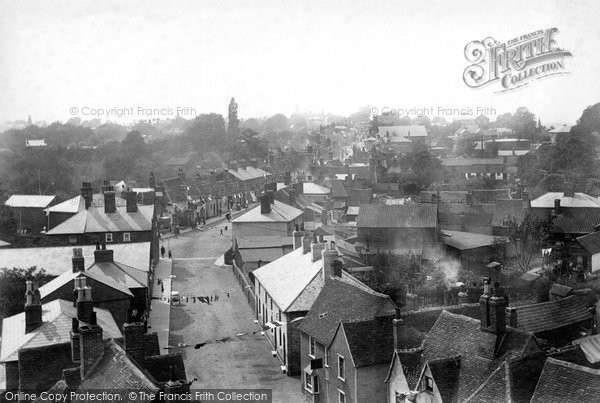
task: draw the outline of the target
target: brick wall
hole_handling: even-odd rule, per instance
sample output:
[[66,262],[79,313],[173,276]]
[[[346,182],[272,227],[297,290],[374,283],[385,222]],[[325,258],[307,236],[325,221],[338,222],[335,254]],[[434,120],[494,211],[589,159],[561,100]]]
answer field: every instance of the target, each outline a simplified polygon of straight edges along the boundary
[[23,349],[19,351],[19,389],[22,391],[30,391],[35,392],[46,391],[56,383],[56,381],[62,378],[62,370],[66,368],[76,367],[79,365],[71,361],[71,344],[68,342],[56,345],[34,348]]

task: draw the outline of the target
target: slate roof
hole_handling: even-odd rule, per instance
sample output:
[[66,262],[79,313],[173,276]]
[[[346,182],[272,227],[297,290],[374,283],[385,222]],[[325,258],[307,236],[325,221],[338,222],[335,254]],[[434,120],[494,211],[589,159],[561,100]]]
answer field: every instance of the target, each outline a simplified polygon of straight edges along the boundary
[[531,201],[531,206],[534,208],[554,208],[554,200],[559,198],[561,207],[587,208],[600,208],[600,200],[587,194],[578,192],[574,193],[574,197],[566,197],[563,192],[549,192]]
[[[80,211],[85,210],[85,204],[84,199],[80,194],[78,196],[57,204],[44,210],[48,212],[73,213],[74,214]],[[104,197],[102,193],[95,193],[92,197],[92,201],[91,206],[97,208],[99,207],[104,208]],[[115,202],[116,206],[126,206],[126,201],[123,197],[115,196]]]
[[594,254],[600,253],[600,230],[577,238],[577,240],[589,253]]
[[306,316],[300,324],[298,329],[314,338],[324,345],[329,345],[335,333],[339,320],[367,320],[382,315],[389,315],[394,313],[394,305],[388,296],[374,291],[365,286],[360,287],[332,277],[331,281],[327,281]]
[[522,306],[511,307],[512,314],[507,313],[507,322],[513,327],[529,332],[536,333],[555,329],[580,322],[589,319],[593,316],[582,301],[577,295],[567,297],[552,301]]
[[[119,390],[135,390],[140,396],[139,392],[154,393],[158,392],[157,382],[148,371],[141,367],[132,359],[127,355],[123,347],[113,340],[105,341],[104,348],[104,353],[102,357],[94,366],[81,382],[77,389],[78,392],[84,392],[92,390],[102,390],[106,389]],[[136,399],[131,401],[142,401]],[[126,398],[130,396],[125,394]]]
[[290,222],[303,214],[303,211],[274,199],[274,204],[271,204],[271,209],[269,213],[263,214],[261,212],[261,206],[259,205],[250,210],[244,214],[232,220],[233,223],[256,222]]
[[154,210],[154,206],[150,205],[138,205],[138,212],[128,213],[126,207],[116,206],[116,213],[105,213],[103,208],[91,208],[82,210],[67,220],[48,231],[48,235],[78,234],[91,233],[120,232],[151,231]]
[[68,271],[62,274],[39,288],[41,298],[43,299],[50,295],[66,284],[81,276],[95,280],[124,294],[130,297],[134,297],[128,288],[112,279],[107,277],[102,273],[84,272],[84,273]]
[[4,203],[5,206],[21,208],[46,208],[57,197],[53,195],[13,195]]
[[355,322],[345,321],[341,321],[338,327],[338,332],[341,330],[346,337],[354,365],[357,368],[385,363],[389,363],[394,353],[392,320],[390,316],[383,318],[376,318],[371,320]]
[[494,245],[497,242],[508,241],[503,237],[467,232],[456,231],[442,230],[443,240],[444,244],[460,250],[467,250]]
[[512,199],[508,200],[497,200],[493,211],[492,226],[503,226],[504,222],[508,222],[514,220],[518,225],[522,222],[527,212],[524,206],[525,201],[518,199]]
[[556,233],[581,234],[588,234],[594,232],[594,228],[600,223],[600,208],[561,208],[561,214],[553,220],[552,232]]
[[357,206],[363,204],[368,204],[371,202],[373,195],[373,190],[370,188],[363,189],[355,188],[349,188],[347,191],[349,196],[349,200],[347,201],[347,205],[352,206]]
[[[48,274],[59,275],[67,271],[72,271],[72,246],[62,246],[58,247],[14,248],[0,249],[0,268],[26,268],[34,266],[45,269]],[[109,247],[114,251],[114,259],[124,266],[130,266],[139,271],[147,273],[149,265],[150,242],[133,242],[135,243],[114,244]],[[83,256],[86,262],[93,262],[95,245],[83,245],[78,247],[82,249]]]
[[347,198],[348,194],[346,190],[342,180],[330,180],[329,183],[331,190],[332,195],[337,198]]
[[593,364],[600,363],[600,335],[596,334],[579,339],[573,341],[572,344],[580,346],[582,351],[585,355],[588,361]]
[[91,274],[99,275],[109,279],[116,283],[121,285],[129,289],[136,288],[146,288],[148,285],[148,273],[126,265],[116,262],[94,262],[86,271],[86,273]]
[[431,372],[432,377],[437,387],[443,402],[456,402],[458,381],[458,377],[460,372],[461,360],[461,356],[455,356],[431,361],[427,364]]
[[347,210],[347,215],[358,215],[360,211],[360,207],[358,206],[349,206]]
[[437,214],[436,205],[416,203],[418,204],[394,205],[384,205],[364,204],[360,206],[360,211],[357,220],[357,226],[365,228],[435,228],[437,223]]
[[235,170],[231,169],[226,170],[237,179],[243,181],[267,177],[272,175],[270,173],[259,168],[255,168],[250,166],[246,167],[241,167]]
[[458,377],[457,392],[457,400],[461,402],[465,400],[478,389],[507,358],[523,353],[532,343],[537,344],[533,335],[524,331],[507,327],[505,335],[499,336],[480,330],[480,321],[462,315],[458,315],[443,311],[439,316],[435,324],[426,336],[424,342],[420,365],[433,360],[461,356],[460,373]]
[[[18,349],[25,348],[47,346],[70,342],[70,331],[72,327],[72,318],[77,317],[77,311],[72,302],[58,299],[42,305],[42,316],[43,324],[29,333],[25,333],[25,313],[23,312],[4,319],[3,323],[0,356],[0,362],[15,361],[18,357]],[[118,338],[122,335],[110,312],[106,309],[94,308],[97,315],[97,324],[103,328],[103,338]]]
[[585,402],[591,402],[598,401],[600,394],[600,370],[589,368],[552,358],[548,358],[544,366],[543,370],[530,403],[544,403]]

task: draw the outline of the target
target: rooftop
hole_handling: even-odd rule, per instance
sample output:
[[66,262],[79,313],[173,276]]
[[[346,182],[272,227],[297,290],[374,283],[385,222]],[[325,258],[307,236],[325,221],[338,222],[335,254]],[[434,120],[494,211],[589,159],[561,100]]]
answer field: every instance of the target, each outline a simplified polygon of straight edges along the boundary
[[504,162],[502,158],[452,158],[450,159],[442,159],[442,164],[445,166],[461,166],[482,165],[503,165]]
[[232,175],[238,179],[243,181],[248,180],[261,178],[265,178],[272,175],[270,173],[259,168],[255,168],[250,166],[243,168],[242,167],[235,169],[228,169],[227,171]]
[[498,242],[507,242],[506,238],[503,237],[487,235],[469,232],[442,230],[443,240],[444,244],[460,250],[467,250],[494,245]]
[[404,138],[417,137],[427,137],[427,132],[425,126],[414,125],[412,126],[378,126],[378,134],[382,137],[386,137],[388,132],[391,137],[400,137]]
[[437,223],[437,214],[436,205],[416,203],[418,204],[394,205],[384,205],[364,204],[360,206],[360,210],[357,221],[358,227],[369,228],[435,228]]
[[261,206],[259,205],[231,221],[234,223],[257,222],[290,222],[303,214],[303,211],[276,200],[274,201],[269,212],[265,214],[261,213]]
[[597,401],[600,394],[600,370],[585,367],[564,361],[548,358],[543,368],[541,375],[534,392],[531,403],[544,403],[585,402],[590,402]]
[[600,230],[577,238],[577,240],[589,253],[594,254],[600,253]]
[[52,195],[13,195],[5,202],[5,206],[13,207],[30,208],[46,208],[51,203],[55,200],[56,196]]
[[[18,350],[23,348],[49,346],[64,343],[70,341],[70,331],[72,327],[72,318],[77,318],[77,311],[72,302],[58,299],[42,305],[42,325],[28,333],[25,333],[25,313],[23,312],[3,319],[2,336],[0,362],[16,361],[18,357]],[[118,338],[122,336],[110,312],[106,309],[94,308],[97,315],[97,322],[104,330],[103,337],[108,338]]]
[[324,186],[322,186],[312,182],[307,182],[303,183],[303,194],[306,195],[327,195],[331,193],[331,189]]
[[572,207],[581,208],[585,207],[592,208],[600,208],[600,200],[587,194],[583,193],[575,192],[573,197],[565,196],[563,192],[549,192],[531,201],[531,208],[554,208],[554,202],[556,199],[560,199],[560,207]]

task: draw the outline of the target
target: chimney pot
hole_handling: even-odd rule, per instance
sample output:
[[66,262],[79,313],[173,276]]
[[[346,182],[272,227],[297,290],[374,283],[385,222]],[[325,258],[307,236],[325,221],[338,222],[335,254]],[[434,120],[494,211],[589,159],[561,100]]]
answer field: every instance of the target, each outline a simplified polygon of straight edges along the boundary
[[82,255],[82,249],[80,248],[73,248],[72,267],[73,274],[74,273],[79,272],[83,272],[85,269],[85,260],[83,256]]
[[303,254],[306,254],[310,252],[311,250],[311,238],[309,235],[305,235],[302,239]]
[[40,293],[36,283],[30,281],[26,281],[26,302],[24,307],[25,313],[25,332],[28,333],[42,325],[42,309]]

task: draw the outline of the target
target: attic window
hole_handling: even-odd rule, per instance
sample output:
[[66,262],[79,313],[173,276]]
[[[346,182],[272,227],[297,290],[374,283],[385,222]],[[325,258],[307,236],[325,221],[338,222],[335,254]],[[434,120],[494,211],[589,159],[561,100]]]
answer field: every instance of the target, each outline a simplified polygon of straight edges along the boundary
[[319,319],[322,319],[328,316],[328,313],[326,312],[322,313],[319,314]]

